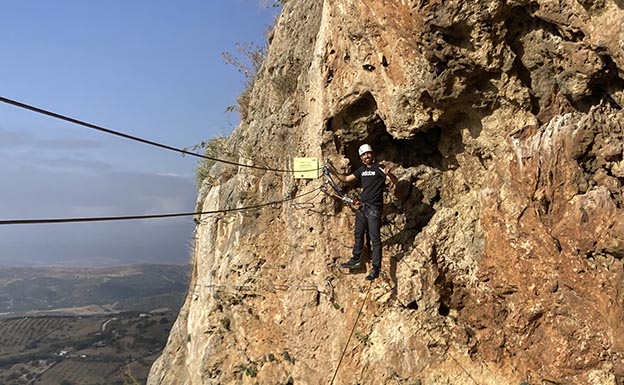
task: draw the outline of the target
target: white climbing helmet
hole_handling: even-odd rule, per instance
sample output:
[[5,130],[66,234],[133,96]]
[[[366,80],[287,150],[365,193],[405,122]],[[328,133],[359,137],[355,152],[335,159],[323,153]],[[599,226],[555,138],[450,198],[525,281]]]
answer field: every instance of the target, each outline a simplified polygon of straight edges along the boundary
[[364,144],[360,146],[358,150],[359,156],[360,156],[367,152],[373,152],[373,151],[372,147],[368,144]]

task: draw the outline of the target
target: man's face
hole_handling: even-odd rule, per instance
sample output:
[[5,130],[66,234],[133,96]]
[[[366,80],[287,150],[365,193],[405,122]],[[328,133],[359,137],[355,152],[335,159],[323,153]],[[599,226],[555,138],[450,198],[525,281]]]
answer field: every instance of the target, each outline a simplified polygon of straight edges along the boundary
[[374,159],[374,155],[373,152],[369,152],[366,152],[360,156],[361,161],[366,165],[368,166],[372,164],[373,164]]

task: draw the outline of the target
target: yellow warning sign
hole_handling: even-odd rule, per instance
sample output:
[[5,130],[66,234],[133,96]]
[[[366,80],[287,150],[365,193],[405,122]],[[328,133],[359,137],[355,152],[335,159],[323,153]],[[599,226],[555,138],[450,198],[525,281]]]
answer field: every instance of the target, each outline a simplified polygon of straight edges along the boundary
[[294,158],[294,167],[293,167],[295,179],[315,179],[319,177],[319,165],[318,158],[306,157],[304,158]]

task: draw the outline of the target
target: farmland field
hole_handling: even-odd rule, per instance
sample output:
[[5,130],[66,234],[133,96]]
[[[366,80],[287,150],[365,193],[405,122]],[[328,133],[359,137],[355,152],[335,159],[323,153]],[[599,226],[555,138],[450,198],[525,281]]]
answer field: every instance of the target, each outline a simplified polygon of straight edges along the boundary
[[152,313],[126,312],[112,316],[72,317],[24,317],[0,320],[0,384],[19,385],[58,385],[62,384],[81,385],[114,385],[123,383],[122,373],[130,372],[138,380],[144,382],[150,367],[166,343],[171,326],[177,313]]
[[53,366],[42,374],[34,383],[35,385],[50,384],[60,384],[64,381],[73,384],[96,385],[96,384],[111,385],[117,382],[123,382],[119,372],[121,366],[123,366],[123,362],[106,362],[88,361],[74,358],[70,358]]
[[145,383],[149,369],[162,350],[187,289],[189,274],[189,266],[135,265],[100,269],[82,268],[40,267],[34,268],[14,267],[0,268],[0,385],[120,385],[124,383],[124,376],[130,375],[141,383]]
[[51,333],[61,328],[64,322],[61,318],[53,318],[28,318],[8,319],[0,320],[0,356],[8,350],[9,351],[16,348],[20,349],[27,350],[28,346],[36,344],[43,337],[47,334]]
[[188,266],[164,265],[134,265],[97,269],[77,268],[41,267],[34,268],[16,267],[0,267],[0,317],[9,317],[37,315],[81,315],[108,314],[130,310],[147,311],[164,307],[177,311],[186,293],[190,270]]

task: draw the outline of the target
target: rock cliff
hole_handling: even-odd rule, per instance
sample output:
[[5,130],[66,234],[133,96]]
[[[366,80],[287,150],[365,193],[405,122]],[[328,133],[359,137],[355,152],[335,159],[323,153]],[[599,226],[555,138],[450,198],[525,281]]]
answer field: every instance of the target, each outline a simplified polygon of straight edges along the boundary
[[289,168],[293,157],[312,156],[330,160],[347,173],[358,167],[357,146],[370,142],[381,162],[393,165],[400,182],[386,194],[383,231],[383,276],[369,285],[363,271],[345,275],[335,264],[350,257],[354,210],[318,190],[323,180],[294,180],[292,174],[216,164],[199,192],[198,210],[206,211],[249,206],[287,199],[291,200],[259,209],[198,217],[192,285],[163,355],[152,368],[149,385],[270,384],[624,384],[623,186],[624,182],[624,2],[620,0],[484,0],[480,1],[402,0],[290,0],[285,3],[270,40],[270,50],[252,91],[248,112],[229,140],[238,162],[282,169]]

